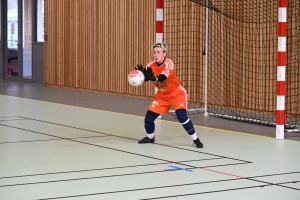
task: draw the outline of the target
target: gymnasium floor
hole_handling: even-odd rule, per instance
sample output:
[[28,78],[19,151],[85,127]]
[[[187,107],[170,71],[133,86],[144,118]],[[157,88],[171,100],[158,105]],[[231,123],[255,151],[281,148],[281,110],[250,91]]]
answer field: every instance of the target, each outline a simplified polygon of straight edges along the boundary
[[300,200],[300,165],[299,154],[300,150],[299,133],[287,134],[286,140],[275,140],[275,128],[242,123],[195,115],[190,117],[195,125],[197,133],[204,145],[204,149],[198,149],[193,146],[191,140],[182,127],[172,116],[168,115],[156,121],[156,144],[142,144],[136,142],[144,136],[143,116],[151,100],[123,97],[47,87],[37,84],[0,81],[0,200],[9,200],[72,199],[76,200],[113,199],[131,200],[140,199],[177,199],[192,200],[202,199],[217,200],[221,199],[236,200],[247,199],[264,200],[268,199],[277,200]]

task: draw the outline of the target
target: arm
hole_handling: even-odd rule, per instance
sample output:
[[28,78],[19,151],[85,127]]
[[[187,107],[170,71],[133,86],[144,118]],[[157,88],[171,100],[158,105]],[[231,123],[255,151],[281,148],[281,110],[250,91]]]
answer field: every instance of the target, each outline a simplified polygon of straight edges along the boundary
[[167,79],[167,77],[163,74],[158,75],[160,76],[154,76],[154,75],[151,68],[148,68],[146,71],[145,76],[145,80],[147,79],[151,81],[157,82],[161,82]]
[[140,71],[144,74],[145,78],[145,81],[149,81],[150,79],[150,81],[161,82],[167,79],[167,77],[163,74],[158,75],[160,76],[154,76],[151,68],[147,68],[147,69],[145,68],[141,65],[137,65],[137,67],[135,67],[135,69]]

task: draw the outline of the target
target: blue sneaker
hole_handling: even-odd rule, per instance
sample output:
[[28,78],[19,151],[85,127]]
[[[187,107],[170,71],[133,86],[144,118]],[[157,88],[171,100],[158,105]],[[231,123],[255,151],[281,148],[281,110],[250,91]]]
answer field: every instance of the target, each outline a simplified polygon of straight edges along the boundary
[[145,137],[138,142],[140,144],[150,143],[154,143],[155,139],[156,138],[151,139],[147,137]]

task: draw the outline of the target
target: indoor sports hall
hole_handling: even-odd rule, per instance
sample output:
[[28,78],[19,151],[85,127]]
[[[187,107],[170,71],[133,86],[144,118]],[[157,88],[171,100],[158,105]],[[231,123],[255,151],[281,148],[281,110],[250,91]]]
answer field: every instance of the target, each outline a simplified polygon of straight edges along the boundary
[[0,177],[0,200],[78,199],[82,200],[99,199],[206,199],[214,200],[225,199],[235,200],[246,199],[263,200],[267,199],[280,200],[284,199],[298,200],[300,196],[300,164],[299,160],[300,142],[299,133],[287,133],[284,140],[275,140],[275,128],[215,118],[216,117],[191,116],[198,135],[204,144],[204,149],[198,149],[192,145],[192,141],[178,122],[174,121],[173,115],[167,115],[156,121],[156,142],[152,144],[140,144],[136,143],[145,135],[143,124],[143,117],[150,101],[133,98],[46,87],[39,84],[0,81],[1,120],[0,125],[0,159],[1,164]]
[[[292,0],[138,0],[0,0],[0,200],[164,200],[300,200],[300,0]],[[139,83],[132,80],[138,73],[141,79]],[[153,143],[153,123],[155,119],[155,142]],[[166,114],[156,119],[158,115],[166,112]]]

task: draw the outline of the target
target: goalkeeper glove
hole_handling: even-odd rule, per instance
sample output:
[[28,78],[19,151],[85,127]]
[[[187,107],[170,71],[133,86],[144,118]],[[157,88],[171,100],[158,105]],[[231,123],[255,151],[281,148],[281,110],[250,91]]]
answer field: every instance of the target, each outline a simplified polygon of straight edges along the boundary
[[149,68],[146,70],[145,77],[145,78],[151,81],[157,81],[157,77],[155,76],[154,75],[151,68]]
[[144,75],[144,77],[147,70],[141,65],[137,65],[135,68],[135,70],[137,70],[141,71]]

